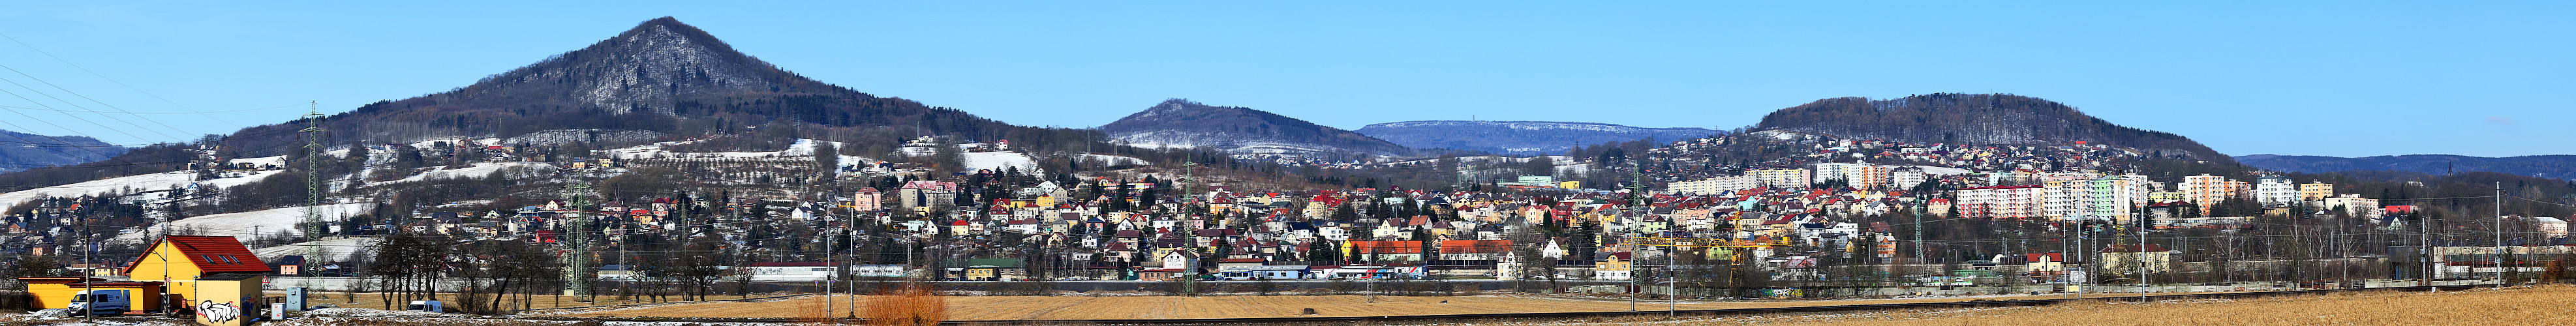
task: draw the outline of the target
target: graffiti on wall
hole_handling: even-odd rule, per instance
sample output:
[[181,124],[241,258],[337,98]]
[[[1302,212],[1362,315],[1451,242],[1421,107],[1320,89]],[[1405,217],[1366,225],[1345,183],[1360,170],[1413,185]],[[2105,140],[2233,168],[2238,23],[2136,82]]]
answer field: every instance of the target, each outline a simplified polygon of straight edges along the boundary
[[240,317],[241,311],[234,303],[230,302],[218,303],[210,300],[206,300],[197,305],[198,314],[209,321],[218,323],[231,321]]

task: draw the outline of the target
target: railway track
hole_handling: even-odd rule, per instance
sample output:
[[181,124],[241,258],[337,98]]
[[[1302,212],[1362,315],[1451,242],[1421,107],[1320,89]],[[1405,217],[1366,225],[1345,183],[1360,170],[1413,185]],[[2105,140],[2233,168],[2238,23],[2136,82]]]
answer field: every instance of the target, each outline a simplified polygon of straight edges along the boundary
[[[2002,300],[1979,300],[1948,302],[1868,304],[1791,307],[1636,311],[1423,315],[1322,317],[1254,318],[1128,319],[1024,320],[945,321],[941,325],[1244,325],[1377,323],[1384,322],[1572,320],[1589,318],[1666,315],[1701,317],[1900,310],[1952,309],[2041,306],[2087,301],[2151,301],[2205,299],[2232,299],[2277,296],[2317,295],[2342,292],[2365,291],[2452,291],[2494,286],[2490,285],[2451,285],[2351,289],[2280,291],[2075,298]],[[779,318],[592,318],[559,318],[565,320],[626,321],[633,322],[727,322],[772,323],[814,322],[810,320]],[[527,319],[558,319],[543,317],[520,317]]]
[[[2089,301],[2150,301],[2208,299],[2233,299],[2278,296],[2316,295],[2361,291],[2451,291],[2491,287],[2495,285],[2449,285],[2350,289],[2246,292],[2045,299],[1995,300],[1977,300],[1949,302],[1867,304],[1758,308],[1580,312],[1367,316],[1321,317],[1249,318],[1115,319],[943,321],[940,325],[1242,325],[1331,324],[1488,321],[1533,321],[1663,315],[1703,317],[1906,310],[1920,310],[2042,306]],[[789,318],[653,317],[572,317],[515,315],[486,317],[406,317],[388,316],[371,318],[432,319],[465,320],[475,319],[634,322],[778,323],[814,323],[818,320]],[[155,317],[117,316],[98,319],[128,323],[168,319]],[[775,299],[802,296],[802,295],[749,299],[754,300]],[[841,319],[842,323],[856,323],[860,320]]]

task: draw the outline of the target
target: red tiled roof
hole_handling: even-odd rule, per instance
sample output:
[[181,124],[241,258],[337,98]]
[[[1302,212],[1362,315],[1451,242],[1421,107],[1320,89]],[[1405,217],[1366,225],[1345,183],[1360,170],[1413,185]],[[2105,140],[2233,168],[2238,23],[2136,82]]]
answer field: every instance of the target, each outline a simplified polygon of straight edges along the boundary
[[[196,236],[168,235],[161,242],[172,244],[180,256],[185,257],[204,274],[228,272],[249,272],[264,273],[269,271],[269,267],[233,236]],[[130,274],[134,268],[142,263],[143,256],[138,256],[134,262],[126,265],[123,272]],[[161,244],[155,243],[151,248],[158,248]]]

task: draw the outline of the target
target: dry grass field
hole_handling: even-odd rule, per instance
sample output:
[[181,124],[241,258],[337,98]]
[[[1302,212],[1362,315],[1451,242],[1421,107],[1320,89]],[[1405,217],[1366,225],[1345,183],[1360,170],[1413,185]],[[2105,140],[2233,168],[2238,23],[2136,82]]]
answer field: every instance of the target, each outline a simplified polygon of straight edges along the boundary
[[[1372,304],[1366,296],[1335,295],[1331,296],[1123,296],[1101,297],[1060,296],[973,296],[945,297],[947,304],[946,317],[950,320],[1042,320],[1299,317],[1306,308],[1316,309],[1316,316],[1368,316],[1607,311],[1626,311],[1631,308],[1626,300],[1617,300],[1501,295],[1433,297],[1378,296]],[[674,304],[569,314],[563,316],[798,318],[823,315],[817,312],[827,299],[818,296],[796,298],[778,302],[724,302]],[[1679,309],[1708,309],[1962,301],[1969,298],[1829,300],[1782,300],[1711,302],[1683,302]],[[843,296],[830,297],[836,316],[848,316],[850,311],[863,310],[868,301],[866,296]],[[1663,310],[1668,306],[1663,301],[1640,301],[1637,310]],[[2028,297],[1979,297],[1987,299],[2003,299]]]
[[2170,301],[2145,303],[2123,302],[2092,302],[2050,306],[1910,311],[1890,311],[1824,314],[1669,319],[1628,317],[1574,321],[1475,323],[1480,325],[1517,326],[1556,325],[1877,325],[1900,324],[1913,326],[2018,324],[2039,323],[2058,325],[2562,325],[2576,322],[2576,286],[2554,285],[2550,286],[2427,293],[2415,292],[2359,292],[2312,296],[2287,296],[2249,299]]

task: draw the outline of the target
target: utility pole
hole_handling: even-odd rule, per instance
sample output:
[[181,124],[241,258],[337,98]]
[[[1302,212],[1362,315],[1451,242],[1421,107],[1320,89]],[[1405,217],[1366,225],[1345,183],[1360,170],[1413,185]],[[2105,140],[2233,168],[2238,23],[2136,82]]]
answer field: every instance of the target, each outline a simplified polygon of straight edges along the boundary
[[2429,221],[2421,211],[2410,211],[2415,217],[2415,221],[2419,229],[2419,262],[2422,266],[2422,273],[2419,277],[2419,286],[2431,286],[2430,280],[2434,271],[2431,259],[2433,248],[2429,241]]
[[2491,229],[2494,236],[2493,240],[2496,247],[2496,254],[2493,259],[2497,267],[2495,288],[2502,288],[2506,280],[2505,273],[2508,267],[2504,266],[2504,256],[2508,253],[2502,242],[2502,235],[2501,230],[2504,226],[2503,216],[2501,212],[2501,181],[2494,182],[2494,219],[2495,223]]
[[[308,259],[320,259],[321,249],[316,243],[321,237],[322,214],[320,210],[322,203],[322,184],[320,180],[322,155],[322,147],[319,138],[325,130],[319,126],[323,116],[318,113],[318,101],[308,101],[308,113],[302,116],[308,123],[308,128],[299,131],[306,134],[308,142],[305,146],[307,153],[308,204],[304,210],[303,234],[306,241],[306,254]],[[259,235],[253,234],[255,240]]]
[[2126,213],[2136,225],[2137,245],[2138,254],[2133,261],[2138,265],[2135,283],[2139,288],[2140,293],[2138,297],[2141,303],[2145,302],[2145,288],[2147,284],[2147,241],[2146,236],[2149,225],[2146,220],[2135,211],[2135,207],[2131,206]]
[[2070,252],[2077,259],[2082,261],[2081,265],[2084,269],[2084,286],[2077,292],[2078,298],[2082,298],[2085,294],[2090,292],[2098,284],[2093,281],[2099,277],[2093,274],[2100,272],[2092,267],[2093,259],[2082,252],[2088,250],[2085,241],[2090,228],[2086,220],[2077,219],[2074,231],[2076,240],[2076,248]]
[[91,294],[83,295],[86,308],[76,312],[82,314],[83,322],[92,322],[94,318],[94,311],[100,302],[95,290],[95,282],[89,278],[95,275],[95,271],[98,267],[93,260],[97,249],[92,243],[94,235],[91,231],[90,222],[86,218],[90,215],[86,213],[78,213],[77,220],[81,228],[83,252],[82,264],[88,266],[79,275],[85,291]]
[[[1632,166],[1628,188],[1629,192],[1630,207],[1624,212],[1638,217],[1639,222],[1644,216],[1639,210],[1650,208],[1649,198],[1646,194],[1647,188],[1642,179],[1642,173],[1643,167],[1642,160],[1631,160]],[[1679,247],[1667,247],[1662,255],[1666,258],[1667,262],[1664,267],[1668,286],[1668,318],[1676,314],[1679,291],[1677,283],[1678,277],[1678,269],[1674,267],[1675,262],[1673,252]]]

